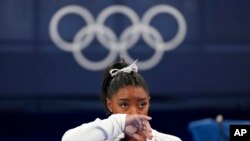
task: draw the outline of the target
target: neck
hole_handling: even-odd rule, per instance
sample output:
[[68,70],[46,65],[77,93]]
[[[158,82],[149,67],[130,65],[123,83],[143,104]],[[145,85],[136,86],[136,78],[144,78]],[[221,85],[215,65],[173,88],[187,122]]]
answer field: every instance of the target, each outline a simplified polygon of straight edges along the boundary
[[[130,137],[126,135],[125,136],[125,137],[119,141],[139,141],[134,138]],[[141,135],[143,139],[143,141],[146,141],[147,140],[145,134],[141,133],[139,133],[140,137]]]

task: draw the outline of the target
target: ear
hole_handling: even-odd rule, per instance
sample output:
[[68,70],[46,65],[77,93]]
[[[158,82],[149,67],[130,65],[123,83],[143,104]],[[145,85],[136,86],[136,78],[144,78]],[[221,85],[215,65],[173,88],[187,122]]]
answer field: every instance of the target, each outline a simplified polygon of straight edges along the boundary
[[150,106],[151,101],[150,103],[151,97],[148,98],[149,104],[148,102],[149,106]]
[[106,104],[110,112],[112,112],[112,103],[111,99],[107,98],[106,99]]

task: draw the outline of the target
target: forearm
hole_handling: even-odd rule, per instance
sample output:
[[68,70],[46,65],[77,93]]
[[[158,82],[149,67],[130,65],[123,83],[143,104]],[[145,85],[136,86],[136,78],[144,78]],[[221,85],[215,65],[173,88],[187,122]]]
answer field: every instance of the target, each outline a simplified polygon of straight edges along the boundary
[[102,120],[98,120],[88,123],[82,125],[72,129],[68,130],[64,135],[62,139],[62,141],[79,141],[88,140],[101,141],[114,138],[116,137],[123,132],[125,125],[126,114],[115,114],[113,115],[112,115],[107,119]]

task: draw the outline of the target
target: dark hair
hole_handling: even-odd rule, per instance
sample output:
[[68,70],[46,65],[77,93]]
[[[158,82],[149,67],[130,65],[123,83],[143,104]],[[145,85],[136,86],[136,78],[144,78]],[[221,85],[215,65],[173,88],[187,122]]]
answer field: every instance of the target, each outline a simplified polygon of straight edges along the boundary
[[115,63],[107,67],[104,72],[104,78],[102,84],[102,93],[101,97],[102,101],[103,102],[108,113],[109,114],[111,114],[107,107],[106,100],[107,98],[111,98],[113,94],[117,93],[120,89],[125,87],[130,86],[140,87],[144,89],[145,91],[149,93],[148,88],[145,81],[141,75],[139,73],[135,72],[128,73],[124,72],[120,72],[116,74],[116,75],[112,77],[110,73],[110,70],[113,69],[121,69],[128,66],[128,65],[123,59],[121,62],[117,63]]

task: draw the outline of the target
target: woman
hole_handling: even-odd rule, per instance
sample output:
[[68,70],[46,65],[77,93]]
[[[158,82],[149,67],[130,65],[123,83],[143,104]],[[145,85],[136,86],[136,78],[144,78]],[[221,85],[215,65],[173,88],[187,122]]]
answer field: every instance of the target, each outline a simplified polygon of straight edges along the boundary
[[105,76],[102,85],[102,98],[105,106],[110,116],[106,119],[101,120],[97,118],[95,121],[83,124],[75,128],[69,130],[63,135],[62,141],[150,141],[148,140],[157,141],[181,141],[179,138],[171,135],[161,133],[157,131],[152,129],[149,123],[150,117],[148,117],[149,104],[150,98],[148,88],[142,76],[137,72],[138,70],[135,62],[129,66],[124,62],[114,64],[106,68],[105,72]]

